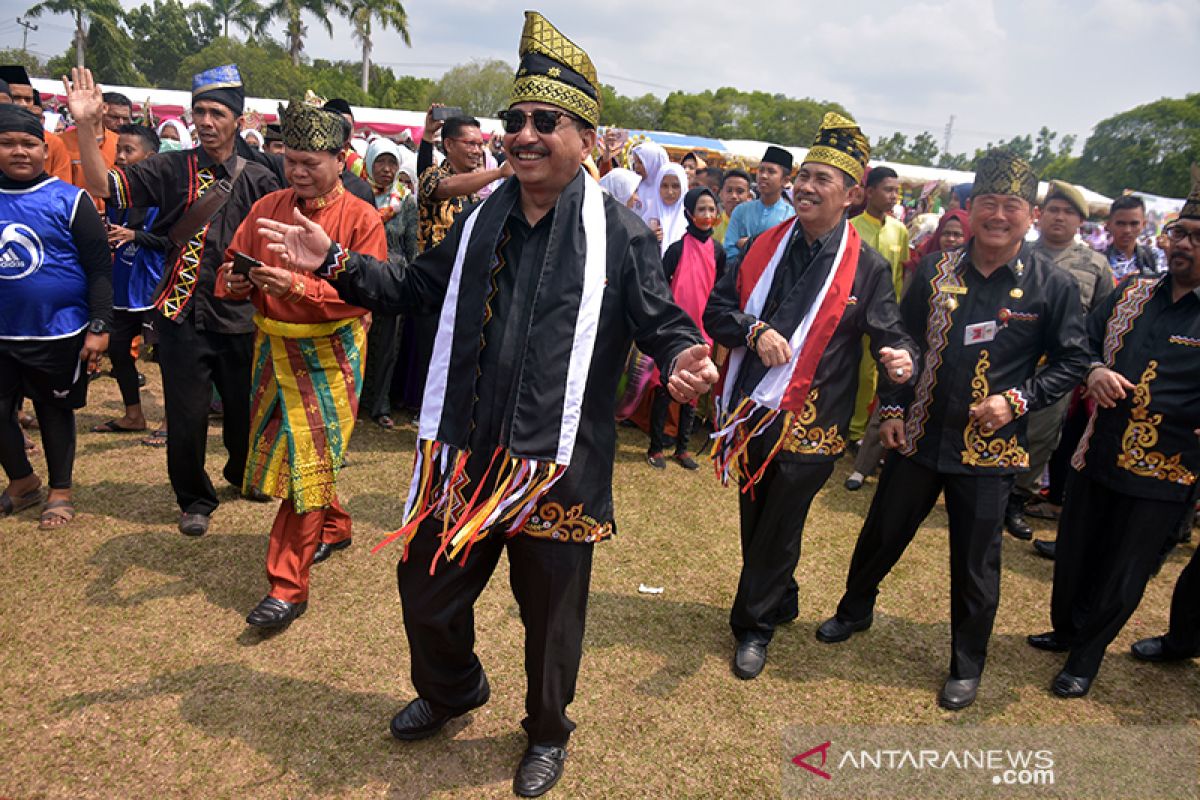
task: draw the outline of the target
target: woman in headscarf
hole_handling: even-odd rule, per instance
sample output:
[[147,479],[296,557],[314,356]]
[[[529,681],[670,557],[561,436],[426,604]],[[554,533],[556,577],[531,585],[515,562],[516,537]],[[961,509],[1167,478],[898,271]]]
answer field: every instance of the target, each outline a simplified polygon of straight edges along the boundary
[[[192,138],[187,126],[183,121],[172,116],[162,121],[156,130],[161,140],[177,142],[177,149],[184,150],[190,150],[193,146]],[[163,150],[176,149],[168,144]]]
[[[689,190],[680,203],[684,209],[686,228],[681,237],[667,248],[663,258],[664,274],[671,288],[675,303],[692,318],[705,340],[711,345],[711,338],[704,330],[702,321],[704,309],[715,282],[725,269],[725,252],[712,237],[712,231],[720,215],[715,195],[704,186]],[[664,431],[671,400],[665,386],[659,385],[652,403],[650,419],[650,441],[647,461],[653,468],[664,469],[666,465],[663,453],[666,443]],[[688,447],[695,408],[693,404],[680,404],[674,458],[685,469],[694,470],[699,467],[689,452]]]
[[658,201],[656,210],[661,232],[660,248],[663,253],[673,244],[679,241],[687,230],[688,224],[683,195],[687,190],[687,175],[683,167],[675,163],[668,163],[663,168],[659,177]]
[[242,137],[250,147],[262,151],[264,144],[264,139],[262,135],[259,131],[252,129],[246,129],[241,132]]
[[621,168],[613,168],[599,180],[601,187],[622,204],[636,212],[640,211],[641,206],[638,191],[642,178],[632,170]]
[[[384,224],[389,260],[401,266],[408,264],[416,257],[417,208],[414,195],[399,188],[398,177],[401,173],[402,156],[399,147],[388,138],[380,137],[372,141],[366,151],[364,162],[365,171],[373,190],[375,203]],[[401,317],[375,314],[368,332],[366,361],[360,411],[386,430],[394,429],[395,423],[391,416],[390,392],[398,354]]]
[[642,207],[639,215],[654,228],[651,220],[659,220],[658,205],[659,183],[664,167],[670,163],[666,151],[660,146],[652,142],[643,142],[633,147],[631,168],[641,177],[640,196]]

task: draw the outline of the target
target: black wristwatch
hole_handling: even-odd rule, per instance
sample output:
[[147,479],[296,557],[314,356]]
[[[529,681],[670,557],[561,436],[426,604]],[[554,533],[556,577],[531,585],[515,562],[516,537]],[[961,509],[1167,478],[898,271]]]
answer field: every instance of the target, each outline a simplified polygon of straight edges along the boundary
[[100,319],[93,319],[90,323],[87,329],[88,334],[101,335],[108,334],[110,330],[108,323]]

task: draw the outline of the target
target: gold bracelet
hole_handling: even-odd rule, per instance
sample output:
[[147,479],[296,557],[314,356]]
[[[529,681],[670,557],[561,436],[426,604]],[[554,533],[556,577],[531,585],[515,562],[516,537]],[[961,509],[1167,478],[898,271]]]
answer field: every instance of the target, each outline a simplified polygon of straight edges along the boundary
[[306,293],[306,289],[304,281],[301,279],[297,278],[293,283],[290,294],[290,300],[297,301],[302,300]]

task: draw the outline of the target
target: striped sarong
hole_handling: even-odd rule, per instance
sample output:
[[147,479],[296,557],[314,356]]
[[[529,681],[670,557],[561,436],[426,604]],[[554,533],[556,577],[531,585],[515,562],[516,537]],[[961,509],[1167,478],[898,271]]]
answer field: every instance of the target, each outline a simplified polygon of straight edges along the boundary
[[273,497],[291,499],[298,514],[328,507],[336,497],[336,480],[356,420],[366,351],[366,327],[361,317],[316,324],[286,323],[255,315],[254,321],[258,329],[255,346],[250,451],[242,490],[257,489]]

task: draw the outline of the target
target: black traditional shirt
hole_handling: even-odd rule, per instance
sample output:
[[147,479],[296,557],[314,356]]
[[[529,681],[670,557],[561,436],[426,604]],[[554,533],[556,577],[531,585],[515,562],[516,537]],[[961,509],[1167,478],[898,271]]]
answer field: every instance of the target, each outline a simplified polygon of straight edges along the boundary
[[1118,372],[1137,387],[1112,409],[1096,408],[1071,464],[1084,474],[1111,489],[1133,496],[1166,501],[1187,501],[1200,469],[1200,443],[1194,431],[1200,427],[1200,291],[1190,291],[1173,303],[1170,276],[1150,277],[1135,275],[1129,278],[1087,318],[1090,349],[1095,363]]
[[[1076,281],[1041,252],[1025,243],[1014,258],[985,277],[971,263],[972,248],[928,256],[919,263],[912,281],[899,304],[904,325],[922,349],[915,387],[880,384],[882,419],[904,418],[906,443],[901,452],[925,466],[943,473],[1013,474],[1028,469],[1025,413],[1048,406],[1078,385],[1088,363],[1083,313]],[[998,430],[985,432],[969,418],[969,408],[991,395],[1003,395],[1013,411],[1014,420]],[[1036,369],[1044,355],[1048,361],[1041,370]]]
[[[218,300],[213,294],[217,271],[232,237],[256,200],[281,187],[275,175],[260,163],[248,161],[225,203],[207,226],[182,248],[172,245],[167,255],[156,304],[165,315],[177,322],[192,319],[197,329],[232,334],[253,332],[253,307],[249,301]],[[227,178],[233,168],[234,158],[217,165],[201,147],[192,150],[161,153],[128,167],[111,169],[108,174],[109,194],[107,205],[117,208],[159,207],[157,230],[168,231],[201,196],[218,181]]]
[[[846,308],[817,366],[803,411],[785,415],[762,435],[768,441],[777,441],[780,424],[789,426],[787,437],[776,458],[784,461],[823,462],[839,458],[846,449],[846,433],[854,410],[864,334],[870,338],[871,349],[876,355],[881,347],[907,349],[916,361],[916,346],[902,327],[888,262],[876,251],[863,244]],[[728,270],[714,288],[704,315],[705,330],[720,344],[731,348],[748,345],[751,333],[761,326],[759,319],[741,310],[736,284],[739,265]],[[790,292],[823,246],[838,247],[840,226],[809,245],[798,223],[774,278],[762,318],[769,326],[772,307]],[[787,339],[791,332],[778,332]],[[750,352],[746,358],[758,358]]]
[[[703,339],[685,313],[675,305],[663,276],[658,243],[643,222],[631,211],[606,194],[606,283],[572,460],[564,474],[539,503],[521,531],[527,535],[567,542],[595,542],[615,533],[612,498],[612,474],[616,442],[615,410],[618,384],[632,340],[667,374],[676,355]],[[515,371],[528,334],[534,286],[549,240],[554,211],[531,227],[516,204],[507,218],[491,266],[494,289],[486,306],[469,448],[468,475],[477,480],[500,441],[504,420],[509,418],[515,398]],[[382,314],[437,314],[446,293],[463,228],[461,215],[438,246],[421,253],[407,270],[360,255],[331,252],[331,260],[319,273],[333,281],[343,299]]]

